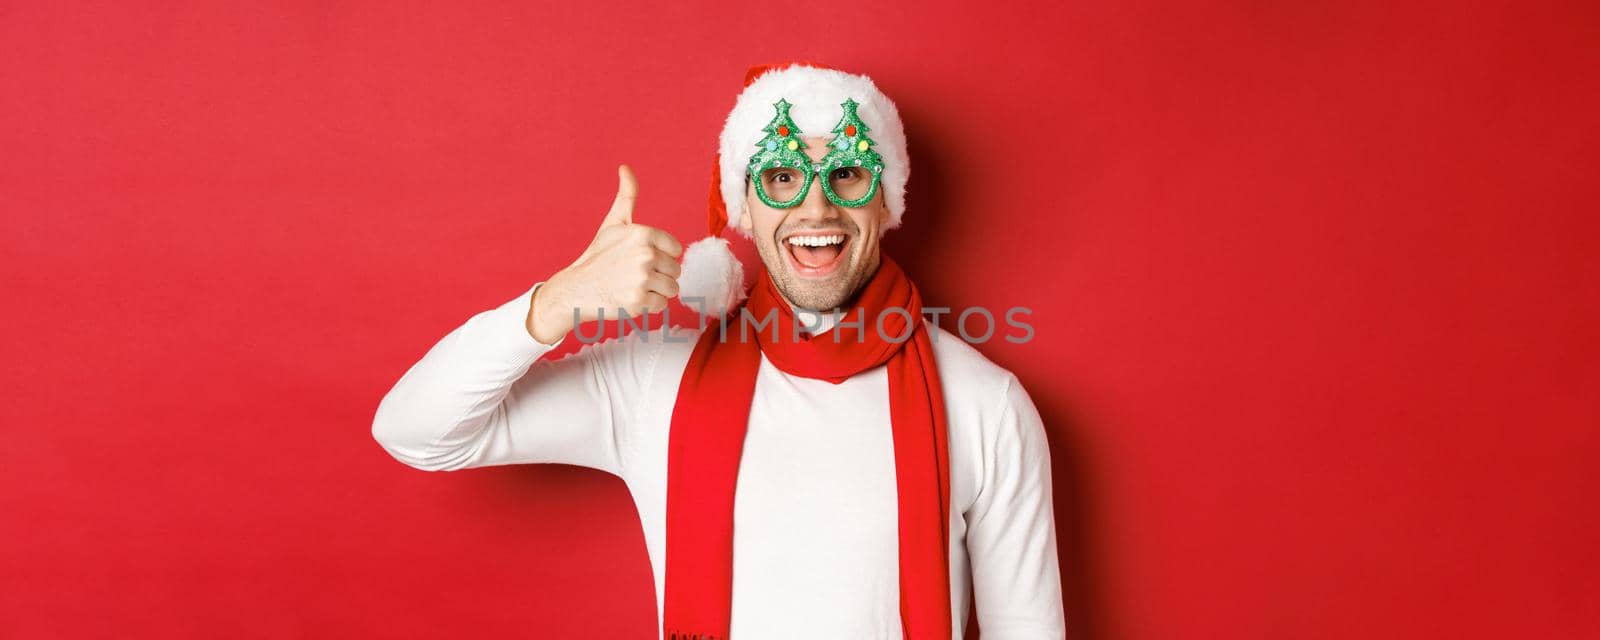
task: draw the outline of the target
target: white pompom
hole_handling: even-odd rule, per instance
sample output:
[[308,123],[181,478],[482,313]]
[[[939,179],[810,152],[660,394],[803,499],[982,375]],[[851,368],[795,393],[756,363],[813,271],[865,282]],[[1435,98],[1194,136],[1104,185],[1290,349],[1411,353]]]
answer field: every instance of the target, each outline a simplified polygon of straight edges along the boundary
[[728,241],[717,237],[706,237],[689,245],[683,255],[681,272],[678,280],[680,288],[679,297],[688,307],[712,316],[722,316],[745,299],[742,265],[731,251]]

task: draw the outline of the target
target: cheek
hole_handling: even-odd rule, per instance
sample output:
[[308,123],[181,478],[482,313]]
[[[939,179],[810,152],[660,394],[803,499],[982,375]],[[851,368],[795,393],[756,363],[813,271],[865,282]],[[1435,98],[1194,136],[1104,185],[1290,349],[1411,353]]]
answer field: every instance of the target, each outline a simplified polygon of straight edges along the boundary
[[887,209],[881,206],[874,209],[863,212],[856,220],[865,235],[869,235],[874,237],[882,235],[884,225],[889,221],[889,215]]
[[741,226],[747,231],[757,235],[770,235],[774,216],[770,210],[759,206],[748,208],[741,218]]

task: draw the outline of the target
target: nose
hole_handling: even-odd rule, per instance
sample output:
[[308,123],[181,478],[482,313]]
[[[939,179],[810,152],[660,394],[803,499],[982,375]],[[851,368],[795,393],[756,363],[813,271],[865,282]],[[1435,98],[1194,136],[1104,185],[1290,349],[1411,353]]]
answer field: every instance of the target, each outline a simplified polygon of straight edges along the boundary
[[805,197],[799,205],[794,208],[794,215],[798,221],[808,221],[817,222],[838,219],[841,214],[826,196],[820,182],[828,177],[819,173],[814,179],[812,184]]

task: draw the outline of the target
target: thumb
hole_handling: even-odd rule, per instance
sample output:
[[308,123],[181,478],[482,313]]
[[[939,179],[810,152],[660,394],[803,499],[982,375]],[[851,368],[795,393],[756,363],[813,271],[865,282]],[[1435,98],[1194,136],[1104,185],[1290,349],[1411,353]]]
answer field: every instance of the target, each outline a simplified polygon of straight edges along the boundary
[[624,164],[619,166],[618,171],[619,184],[615,199],[602,224],[602,228],[620,224],[628,224],[632,222],[632,215],[637,195],[637,181],[631,168]]

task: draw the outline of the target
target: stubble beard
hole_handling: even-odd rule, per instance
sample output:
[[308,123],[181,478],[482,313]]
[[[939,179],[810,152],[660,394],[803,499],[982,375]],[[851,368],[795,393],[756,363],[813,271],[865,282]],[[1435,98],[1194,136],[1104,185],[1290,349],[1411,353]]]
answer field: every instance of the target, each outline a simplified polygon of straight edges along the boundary
[[[792,304],[803,309],[824,312],[840,308],[850,301],[875,269],[877,264],[864,265],[857,245],[861,240],[859,227],[846,218],[841,226],[850,239],[846,247],[850,253],[840,257],[844,262],[827,278],[819,280],[802,278],[792,272],[786,248],[777,240],[785,234],[798,228],[818,228],[814,227],[779,228],[767,242],[758,243],[758,251],[777,290]],[[832,230],[839,227],[825,227]]]

